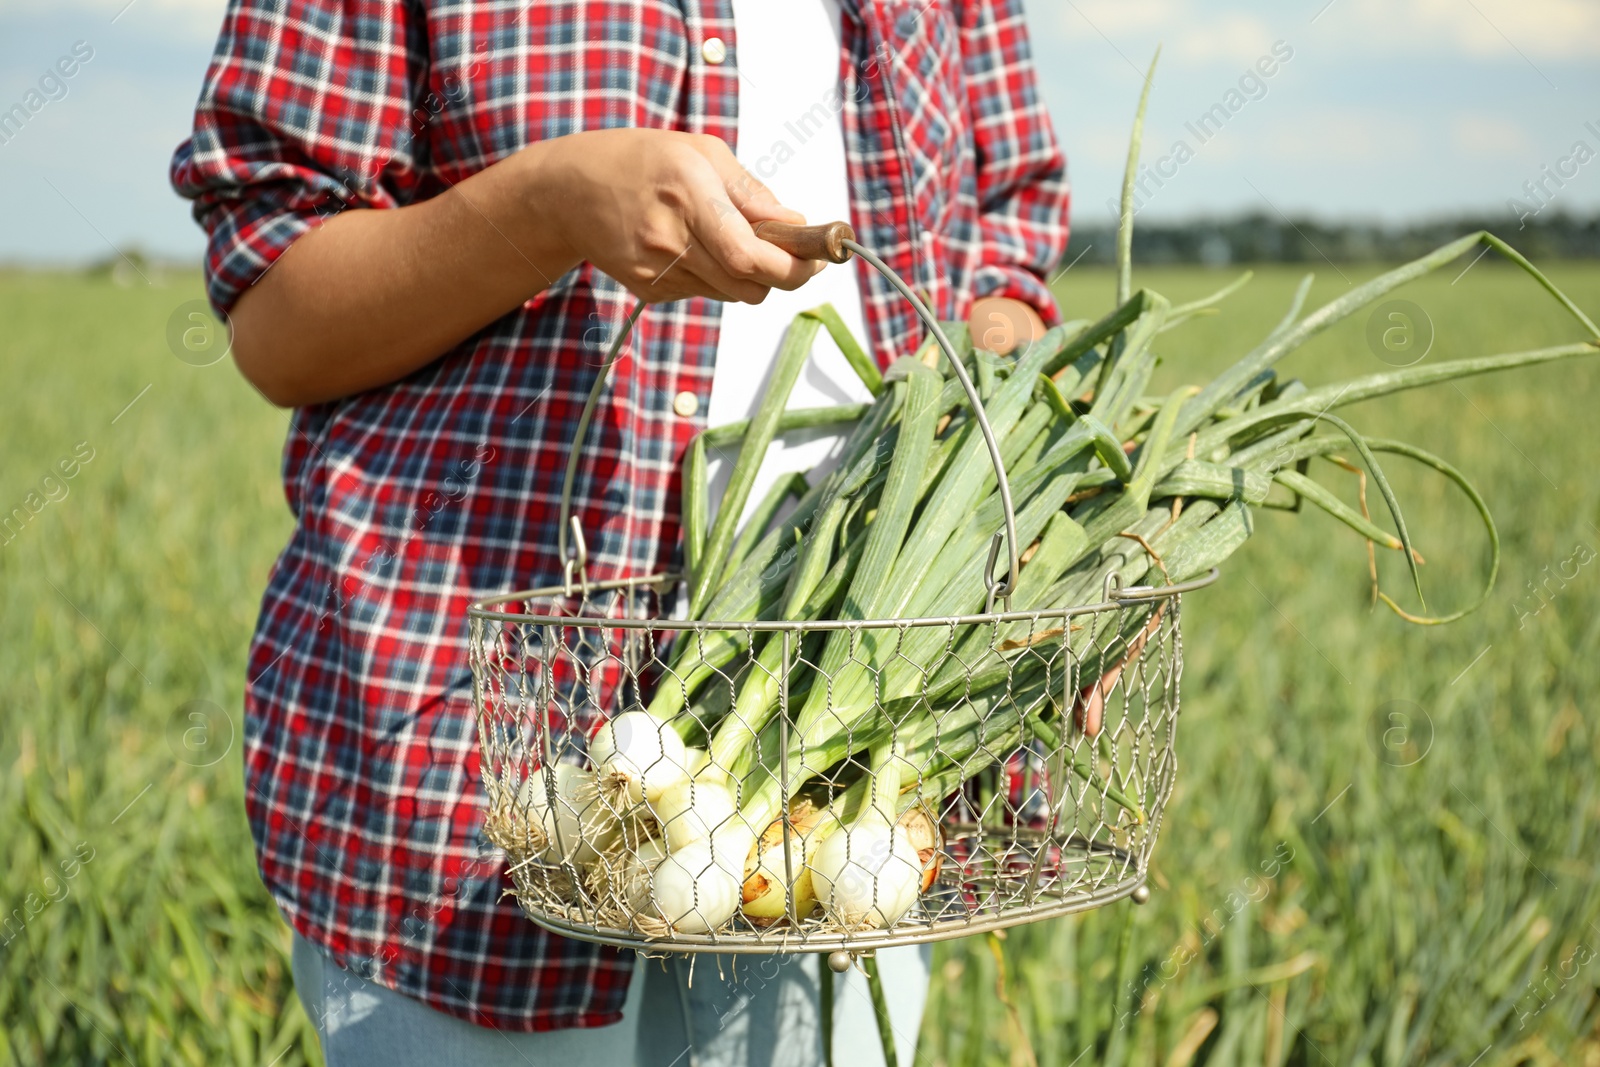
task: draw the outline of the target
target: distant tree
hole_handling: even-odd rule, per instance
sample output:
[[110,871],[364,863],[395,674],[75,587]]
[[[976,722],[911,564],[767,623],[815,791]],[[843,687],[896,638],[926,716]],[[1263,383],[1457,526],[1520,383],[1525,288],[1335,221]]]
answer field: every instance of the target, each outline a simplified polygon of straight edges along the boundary
[[[1588,218],[1555,210],[1523,221],[1504,215],[1465,215],[1392,226],[1361,222],[1331,222],[1309,218],[1287,220],[1262,214],[1174,221],[1135,221],[1134,254],[1136,261],[1149,264],[1310,263],[1330,261],[1338,264],[1410,260],[1467,232],[1487,228],[1533,259],[1600,259],[1600,214]],[[1112,226],[1097,221],[1074,226],[1064,263],[1111,264],[1115,257],[1115,232]]]

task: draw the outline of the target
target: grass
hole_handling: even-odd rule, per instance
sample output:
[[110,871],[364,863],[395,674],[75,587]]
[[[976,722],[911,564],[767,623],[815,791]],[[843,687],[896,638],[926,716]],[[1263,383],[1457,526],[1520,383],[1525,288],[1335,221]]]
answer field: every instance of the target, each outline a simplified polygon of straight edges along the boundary
[[[1469,381],[1354,409],[1357,426],[1431,447],[1475,478],[1498,518],[1506,552],[1498,591],[1481,612],[1447,628],[1415,628],[1369,606],[1364,546],[1324,515],[1267,513],[1220,583],[1185,603],[1186,669],[1179,777],[1152,872],[1153,900],[940,947],[918,1060],[930,1064],[1600,1064],[1600,782],[1600,737],[1589,717],[1600,682],[1600,449],[1591,414],[1600,406],[1600,360]],[[168,319],[200,292],[196,277],[126,290],[94,277],[0,274],[0,352],[12,387],[0,399],[0,520],[16,505],[40,510],[0,536],[0,845],[9,861],[1,871],[0,1063],[313,1063],[318,1054],[288,978],[286,931],[256,878],[243,812],[238,747],[245,648],[267,569],[290,528],[276,473],[285,417],[259,401],[226,362],[195,368],[168,350]],[[1402,291],[1433,319],[1437,359],[1574,340],[1576,330],[1530,282],[1489,258],[1452,285],[1450,272]],[[1466,602],[1482,572],[1485,542],[1458,493],[1390,461],[1420,552],[1431,609]],[[1169,335],[1154,392],[1208,376],[1266,333],[1285,307],[1296,276],[1268,269],[1216,316]],[[1358,317],[1314,343],[1285,368],[1312,384],[1381,368]],[[1112,274],[1077,268],[1060,285],[1070,312],[1093,318],[1110,303]],[[1136,273],[1136,281],[1181,302],[1216,288],[1226,277],[1193,270]],[[1556,264],[1550,272],[1590,313],[1600,310],[1600,267]],[[1317,475],[1353,501],[1354,477],[1325,466]],[[1331,268],[1317,282],[1313,304],[1347,287]],[[1386,566],[1385,590],[1404,593],[1403,573]]]

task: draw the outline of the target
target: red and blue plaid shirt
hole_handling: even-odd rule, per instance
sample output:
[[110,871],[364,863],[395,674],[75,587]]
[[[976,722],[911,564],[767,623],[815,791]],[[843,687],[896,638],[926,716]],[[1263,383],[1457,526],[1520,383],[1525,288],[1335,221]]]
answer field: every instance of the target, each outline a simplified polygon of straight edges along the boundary
[[[603,1025],[619,1019],[632,957],[544,933],[502,897],[504,858],[485,841],[466,643],[466,605],[483,596],[560,581],[556,528],[562,474],[581,407],[630,296],[587,264],[417,372],[389,386],[294,412],[282,472],[296,531],[272,571],[249,657],[245,757],[247,807],[264,880],[290,922],[342,966],[466,1020],[512,1031]],[[206,263],[210,299],[224,313],[301,234],[342,209],[397,207],[427,198],[537,140],[601,127],[653,127],[711,134],[735,143],[739,57],[730,0],[232,0],[198,105],[194,133],[176,152],[171,176],[211,238]],[[841,100],[797,107],[796,120],[843,122],[854,223],[862,241],[923,290],[941,318],[962,319],[976,296],[1015,296],[1056,318],[1044,277],[1066,243],[1065,164],[1036,91],[1020,0],[842,0]],[[700,298],[647,310],[623,354],[585,446],[574,495],[596,579],[670,568],[677,545],[678,458],[703,418],[675,415],[673,397],[687,389],[707,411],[720,305]],[[875,273],[857,263],[873,349],[884,363],[918,340],[915,316]],[[716,36],[728,47],[725,62],[709,62],[701,45]]]

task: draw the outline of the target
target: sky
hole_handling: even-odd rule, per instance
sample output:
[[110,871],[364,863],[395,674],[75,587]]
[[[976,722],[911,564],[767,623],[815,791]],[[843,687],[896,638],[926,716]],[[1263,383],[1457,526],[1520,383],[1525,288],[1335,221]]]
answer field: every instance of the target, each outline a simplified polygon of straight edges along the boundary
[[[1584,0],[1032,0],[1028,13],[1041,90],[1069,159],[1076,219],[1103,223],[1118,189],[1128,133],[1146,68],[1158,45],[1164,49],[1152,90],[1144,158],[1152,170],[1140,198],[1141,218],[1168,220],[1249,212],[1397,222],[1473,210],[1503,215],[1514,231],[1518,207],[1600,211],[1600,1]],[[135,248],[166,258],[197,260],[201,235],[165,180],[171,151],[185,135],[225,0],[0,0],[0,113],[20,101],[65,57],[75,72],[0,150],[0,262],[75,263]],[[1545,194],[1531,199],[1524,183],[1543,181]]]

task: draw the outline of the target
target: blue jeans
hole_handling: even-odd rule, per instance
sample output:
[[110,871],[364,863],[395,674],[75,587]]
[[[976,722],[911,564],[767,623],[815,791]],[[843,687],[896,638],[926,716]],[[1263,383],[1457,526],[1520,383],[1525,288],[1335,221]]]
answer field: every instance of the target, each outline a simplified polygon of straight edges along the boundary
[[[826,963],[815,954],[753,957],[709,956],[638,961],[620,1022],[609,1027],[536,1033],[496,1031],[460,1020],[339,968],[309,942],[295,935],[292,960],[296,989],[317,1031],[328,1067],[432,1067],[459,1063],[482,1067],[622,1067],[817,1067],[822,1061],[817,967]],[[927,989],[931,951],[926,945],[879,952],[900,1065],[911,1067]],[[854,971],[835,978],[834,1062],[841,1067],[882,1064],[880,1042],[864,976]]]

